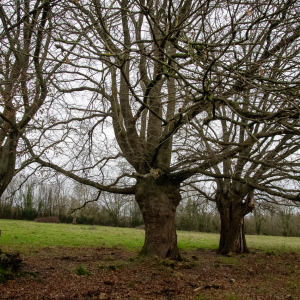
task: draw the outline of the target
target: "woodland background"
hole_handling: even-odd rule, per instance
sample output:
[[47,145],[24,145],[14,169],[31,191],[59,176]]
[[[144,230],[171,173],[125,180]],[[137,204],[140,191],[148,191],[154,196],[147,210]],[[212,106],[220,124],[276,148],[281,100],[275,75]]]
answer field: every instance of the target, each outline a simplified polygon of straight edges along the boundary
[[[90,187],[79,184],[73,184],[71,188],[69,184],[58,179],[52,183],[42,181],[37,178],[31,178],[21,185],[22,180],[20,177],[13,180],[6,192],[0,200],[0,218],[5,219],[25,220],[32,221],[40,217],[57,216],[62,223],[72,223],[74,215],[76,219],[77,224],[100,225],[104,226],[125,227],[137,227],[144,224],[143,218],[136,202],[132,196],[120,195],[103,194],[100,200],[94,201],[94,190]],[[300,214],[299,209],[287,201],[281,199],[280,205],[275,202],[269,203],[265,201],[257,201],[257,205],[254,211],[245,218],[245,233],[252,235],[262,235],[294,237],[300,237]],[[220,233],[220,217],[215,204],[208,201],[201,195],[196,194],[192,195],[186,195],[176,211],[176,230],[216,233]],[[87,203],[85,207],[70,214],[69,212],[76,208],[80,207],[85,203]]]

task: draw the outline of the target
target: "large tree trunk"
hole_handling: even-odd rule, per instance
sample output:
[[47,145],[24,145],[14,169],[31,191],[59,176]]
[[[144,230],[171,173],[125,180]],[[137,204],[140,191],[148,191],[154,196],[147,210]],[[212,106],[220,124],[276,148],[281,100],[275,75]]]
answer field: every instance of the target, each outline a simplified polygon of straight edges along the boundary
[[219,246],[219,252],[223,254],[227,254],[230,252],[241,253],[245,253],[249,252],[247,247],[246,242],[244,231],[244,220],[243,216],[235,214],[221,212],[223,213],[220,213],[221,217],[221,230]]
[[219,252],[222,254],[228,254],[229,252],[242,253],[248,253],[249,251],[246,242],[244,230],[244,216],[252,210],[254,206],[253,197],[253,193],[243,202],[243,198],[231,199],[225,195],[219,195],[217,200],[217,204],[220,215],[221,221],[221,230],[219,246]]
[[16,152],[18,141],[18,134],[14,132],[13,132],[11,133],[10,133],[6,140],[4,145],[0,147],[0,198],[3,193],[11,181],[14,175],[15,169],[16,156]]
[[180,182],[175,182],[164,176],[161,176],[156,179],[149,175],[148,177],[139,179],[137,183],[136,195],[135,195],[145,222],[145,241],[141,253],[143,255],[156,255],[162,258],[166,258],[168,257],[175,260],[181,260],[177,245],[177,238],[175,222],[175,217],[176,209],[181,199],[180,190]]

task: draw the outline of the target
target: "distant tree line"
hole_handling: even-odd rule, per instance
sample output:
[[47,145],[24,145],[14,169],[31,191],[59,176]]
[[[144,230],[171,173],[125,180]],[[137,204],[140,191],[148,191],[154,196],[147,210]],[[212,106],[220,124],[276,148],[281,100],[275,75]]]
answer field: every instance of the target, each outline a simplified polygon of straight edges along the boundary
[[[245,233],[251,235],[266,235],[275,236],[300,237],[300,213],[298,209],[289,205],[285,206],[273,203],[267,206],[263,203],[262,203],[256,207],[253,212],[244,219]],[[177,214],[176,226],[178,230],[219,233],[220,232],[221,224],[220,217],[216,207],[204,201],[199,203],[199,199],[195,199],[189,198],[186,202],[178,207]]]
[[72,210],[82,206],[86,202],[94,198],[93,192],[90,188],[80,185],[76,185],[70,188],[66,188],[66,185],[56,182],[52,184],[40,182],[30,181],[17,190],[18,180],[14,180],[8,188],[6,193],[0,199],[0,218],[5,219],[27,220],[31,221],[40,217],[57,216],[62,223],[72,223],[74,216],[77,224],[84,224],[127,227],[135,227],[143,224],[143,219],[137,204],[133,198],[126,197],[119,195],[103,195],[98,202],[92,201],[82,208],[70,214]]

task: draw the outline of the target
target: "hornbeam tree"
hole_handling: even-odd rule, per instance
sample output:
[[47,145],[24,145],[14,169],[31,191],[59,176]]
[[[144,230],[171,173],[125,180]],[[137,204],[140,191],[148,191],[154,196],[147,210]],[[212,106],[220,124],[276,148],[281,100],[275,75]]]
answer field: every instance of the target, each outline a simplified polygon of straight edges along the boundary
[[[164,258],[180,259],[177,243],[175,220],[176,208],[181,200],[181,184],[192,177],[201,174],[211,175],[213,170],[218,168],[222,176],[228,178],[228,191],[236,189],[228,171],[219,166],[236,157],[247,160],[246,151],[254,151],[267,140],[272,144],[272,139],[284,139],[283,152],[286,147],[287,137],[299,138],[299,44],[300,30],[298,1],[250,1],[246,2],[226,1],[201,1],[197,0],[167,1],[122,0],[115,2],[101,0],[81,1],[65,1],[64,33],[56,41],[56,47],[67,56],[68,63],[52,82],[60,96],[52,110],[56,122],[44,126],[40,137],[35,140],[23,134],[23,138],[30,150],[33,161],[82,183],[107,192],[125,194],[134,194],[143,216],[145,224],[145,241],[141,252],[146,255],[154,254]],[[250,184],[240,181],[245,187],[242,193],[249,196],[246,201],[251,208],[252,191],[256,188],[256,181]],[[234,125],[236,129],[229,134],[221,126]],[[232,198],[233,194],[222,190],[219,195]],[[291,192],[289,198],[297,201],[298,194]],[[208,140],[207,133],[215,132],[215,138]],[[228,140],[218,141],[223,131]],[[44,148],[51,149],[52,143],[57,147],[47,153]],[[267,174],[264,170],[256,171],[263,176]],[[200,124],[200,131],[192,124]],[[203,147],[203,140],[210,146]],[[235,222],[240,222],[240,213]],[[237,134],[241,139],[235,141]],[[203,136],[196,135],[199,131]]]
[[50,104],[45,105],[49,95],[49,82],[55,72],[65,60],[56,55],[51,48],[53,44],[53,39],[51,35],[54,25],[60,17],[58,11],[54,19],[53,12],[57,1],[49,0],[42,1],[38,0],[14,1],[1,1],[0,6],[0,18],[1,22],[0,43],[0,159],[0,197],[10,182],[17,171],[15,171],[17,158],[22,162],[25,150],[19,143],[21,135],[25,132],[30,130],[30,124],[42,117],[37,115],[43,105],[47,108]]
[[[216,203],[221,219],[221,227],[219,248],[219,252],[223,254],[231,252],[248,252],[244,231],[244,216],[251,212],[254,208],[256,198],[261,199],[262,194],[288,199],[295,201],[299,201],[299,186],[300,162],[299,158],[300,141],[297,135],[289,134],[259,138],[267,133],[283,129],[279,124],[273,122],[273,124],[252,124],[249,131],[257,137],[256,143],[250,144],[236,155],[223,161],[220,165],[213,166],[210,170],[206,170],[205,175],[210,177],[215,182],[214,186],[209,193],[199,188],[198,180],[188,183],[203,196]],[[242,144],[247,134],[238,124],[240,121],[250,125],[248,120],[236,118],[227,111],[218,108],[217,119],[221,120],[218,132],[211,126],[206,127],[206,134],[204,135],[204,129],[200,124],[192,123],[194,128],[196,129],[195,138],[201,136],[203,149],[208,152],[218,154],[223,148],[229,144]]]

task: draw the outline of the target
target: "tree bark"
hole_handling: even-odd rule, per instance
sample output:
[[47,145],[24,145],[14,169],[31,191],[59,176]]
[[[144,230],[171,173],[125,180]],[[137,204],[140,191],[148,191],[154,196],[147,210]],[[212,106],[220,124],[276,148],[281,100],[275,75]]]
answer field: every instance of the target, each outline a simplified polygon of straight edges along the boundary
[[144,245],[141,251],[141,255],[156,255],[162,258],[170,258],[174,260],[181,260],[181,259],[177,245],[177,238],[175,222],[175,217],[176,209],[181,199],[180,190],[180,182],[175,182],[164,176],[158,178],[154,178],[151,176],[139,179],[137,183],[135,196],[144,219],[145,227],[145,240]]
[[221,215],[221,232],[219,246],[219,252],[222,254],[228,254],[229,252],[240,253],[248,253],[249,251],[246,242],[244,231],[244,220],[243,216],[236,216],[236,221],[232,218],[227,216]]
[[15,169],[16,155],[18,140],[18,134],[14,132],[10,133],[6,140],[4,145],[0,147],[0,198],[3,193],[11,181],[14,175]]
[[217,204],[220,215],[221,221],[221,232],[220,236],[219,249],[218,249],[221,254],[228,254],[229,252],[242,253],[248,253],[249,251],[246,242],[244,230],[244,216],[252,210],[254,206],[253,201],[251,197],[243,203],[243,198],[233,199],[235,200],[230,199],[224,195],[218,196]]

